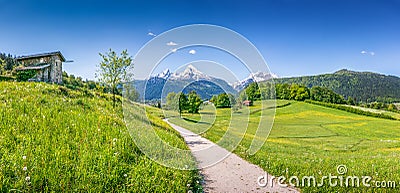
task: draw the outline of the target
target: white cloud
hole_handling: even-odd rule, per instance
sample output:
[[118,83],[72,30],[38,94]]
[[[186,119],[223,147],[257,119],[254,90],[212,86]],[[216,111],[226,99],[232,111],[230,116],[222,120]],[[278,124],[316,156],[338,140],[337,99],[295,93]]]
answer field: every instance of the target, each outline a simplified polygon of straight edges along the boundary
[[149,31],[147,35],[155,37],[156,35],[154,33],[150,32]]
[[174,53],[178,50],[176,48],[175,48],[170,51]]
[[176,43],[171,41],[166,44],[168,46],[175,46],[179,44]]
[[196,54],[196,50],[193,50],[193,49],[189,51],[189,54],[193,54],[192,55]]
[[375,52],[371,51],[362,50],[360,53],[364,55],[367,54],[371,55],[372,56],[376,55],[375,54]]

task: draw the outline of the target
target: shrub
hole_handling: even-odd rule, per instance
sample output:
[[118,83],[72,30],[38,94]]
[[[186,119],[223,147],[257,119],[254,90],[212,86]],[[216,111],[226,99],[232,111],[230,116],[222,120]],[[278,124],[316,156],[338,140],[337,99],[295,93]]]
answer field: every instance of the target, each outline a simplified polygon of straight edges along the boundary
[[362,115],[373,117],[388,119],[393,120],[398,120],[395,118],[381,113],[377,113],[366,111],[362,111],[364,110],[354,108],[349,106],[344,106],[344,105],[328,103],[316,101],[310,100],[306,100],[305,102],[312,104],[320,105],[323,106],[337,109],[357,114]]

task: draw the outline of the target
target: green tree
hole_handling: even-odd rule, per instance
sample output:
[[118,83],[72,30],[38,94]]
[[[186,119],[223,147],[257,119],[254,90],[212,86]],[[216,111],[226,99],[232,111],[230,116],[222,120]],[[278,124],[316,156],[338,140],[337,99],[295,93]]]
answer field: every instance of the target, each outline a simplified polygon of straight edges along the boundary
[[201,97],[194,91],[191,91],[188,95],[187,105],[187,109],[189,113],[198,113],[200,108],[200,106],[202,103]]
[[5,70],[5,66],[6,66],[5,60],[4,60],[0,58],[0,75],[2,75]]
[[217,106],[215,107],[219,108],[222,108],[231,107],[230,99],[228,95],[229,94],[223,93],[221,94],[219,94],[217,98]]
[[279,84],[275,85],[276,93],[276,97],[279,99],[287,99],[287,101],[290,97],[290,85],[285,83],[286,84]]
[[348,105],[355,105],[355,103],[352,97],[348,97],[347,102]]
[[231,107],[235,106],[238,102],[236,97],[232,94],[228,93],[229,101],[230,101],[230,105]]
[[317,101],[329,103],[342,104],[346,102],[343,97],[343,96],[340,95],[327,88],[318,86],[314,86],[316,87],[312,87],[310,93],[310,99]]
[[259,100],[261,96],[260,90],[258,84],[255,82],[254,82],[250,84],[249,85],[246,89],[245,91],[247,96],[248,100],[255,101],[255,100]]
[[310,95],[309,97],[309,90],[308,88],[303,86],[299,86],[297,89],[295,98],[294,99],[298,101],[303,101],[307,99],[309,99]]
[[388,111],[392,111],[397,110],[396,106],[394,104],[390,104],[387,108]]
[[166,108],[172,110],[179,110],[179,96],[178,94],[174,92],[170,92],[166,97]]
[[219,96],[215,95],[211,97],[213,98],[210,99],[210,103],[211,102],[216,106],[217,106],[218,98],[218,97]]
[[133,84],[134,83],[128,83],[124,85],[123,93],[124,91],[124,94],[122,95],[131,101],[138,101],[139,99],[140,94],[139,93],[135,88]]
[[113,107],[115,107],[115,101],[116,103],[115,95],[117,91],[117,86],[123,82],[129,81],[133,76],[133,74],[129,73],[129,69],[133,68],[132,57],[128,53],[126,49],[119,55],[114,51],[110,49],[109,51],[104,54],[99,53],[102,59],[102,60],[98,66],[98,70],[96,76],[99,80],[101,82],[109,86],[110,86],[113,97]]
[[274,83],[270,82],[262,82],[264,83],[260,83],[259,86],[262,100],[275,99],[276,93],[276,92],[275,88]]
[[178,102],[179,100],[178,105],[178,110],[181,117],[182,112],[187,109],[188,100],[186,95],[183,93],[181,92],[177,95],[179,96],[178,100],[179,98]]

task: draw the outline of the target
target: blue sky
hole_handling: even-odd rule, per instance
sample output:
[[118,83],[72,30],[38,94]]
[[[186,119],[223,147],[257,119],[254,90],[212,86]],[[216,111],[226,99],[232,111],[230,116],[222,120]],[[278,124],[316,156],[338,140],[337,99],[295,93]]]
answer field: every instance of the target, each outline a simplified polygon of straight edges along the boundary
[[[219,25],[233,30],[244,36],[256,46],[265,59],[271,71],[280,76],[293,76],[329,73],[344,68],[360,71],[371,71],[400,76],[400,0],[368,0],[364,1],[346,0],[304,0],[226,1],[192,1],[188,0],[152,1],[108,1],[94,0],[90,1],[80,0],[58,1],[40,0],[30,1],[8,0],[0,0],[0,19],[2,17],[0,35],[0,51],[20,55],[60,50],[67,59],[71,59],[75,62],[63,64],[67,72],[93,80],[96,66],[100,61],[99,52],[105,53],[109,48],[118,51],[125,49],[134,56],[138,50],[154,37],[147,34],[150,32],[158,34],[179,26],[197,23]],[[219,58],[215,51],[199,48],[192,48],[198,51],[194,55],[188,53],[170,60],[166,66],[176,68],[192,60],[213,60]],[[234,68],[240,79],[247,75],[239,69]],[[232,61],[222,54],[220,58],[226,62]]]

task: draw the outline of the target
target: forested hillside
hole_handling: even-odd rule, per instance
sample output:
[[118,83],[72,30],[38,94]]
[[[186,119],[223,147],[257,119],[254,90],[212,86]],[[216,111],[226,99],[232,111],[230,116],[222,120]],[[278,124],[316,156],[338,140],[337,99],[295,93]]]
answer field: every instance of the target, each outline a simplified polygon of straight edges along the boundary
[[286,78],[275,79],[275,83],[283,83],[304,85],[310,88],[314,86],[319,86],[328,88],[339,94],[343,95],[346,99],[350,96],[359,102],[371,102],[376,101],[390,103],[400,101],[400,77],[392,76],[369,72],[356,72],[343,69],[332,74],[325,74],[321,75]]

